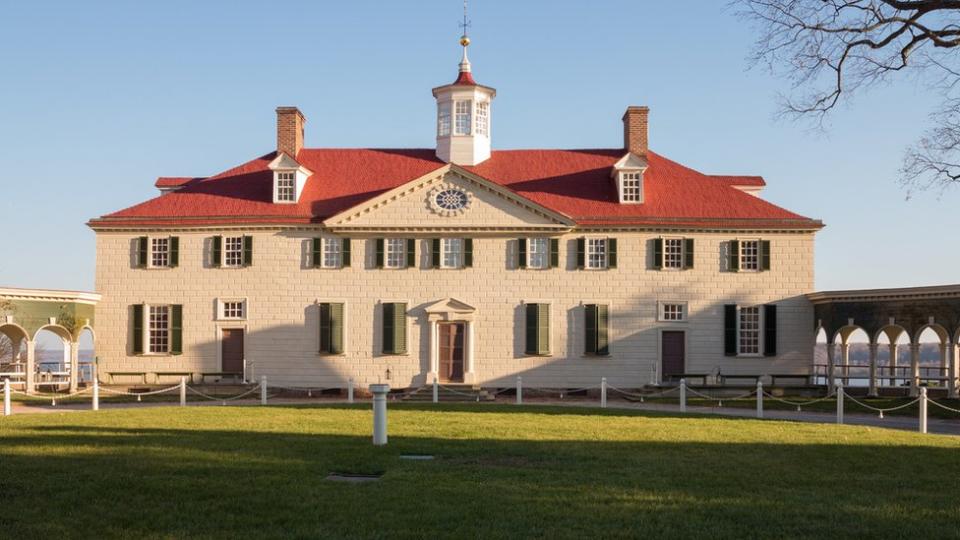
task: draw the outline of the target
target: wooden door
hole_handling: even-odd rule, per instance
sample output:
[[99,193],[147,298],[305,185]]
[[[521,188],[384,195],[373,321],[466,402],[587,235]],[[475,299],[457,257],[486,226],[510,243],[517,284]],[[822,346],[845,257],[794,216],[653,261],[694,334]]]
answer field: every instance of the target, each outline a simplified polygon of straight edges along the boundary
[[439,331],[439,341],[438,345],[440,380],[447,382],[464,382],[464,343],[465,325],[461,323],[438,323]]
[[681,331],[663,331],[661,341],[662,380],[666,381],[683,374],[685,370],[685,332]]
[[232,373],[243,374],[244,370],[244,330],[240,329],[222,329],[221,350],[222,372],[227,373]]

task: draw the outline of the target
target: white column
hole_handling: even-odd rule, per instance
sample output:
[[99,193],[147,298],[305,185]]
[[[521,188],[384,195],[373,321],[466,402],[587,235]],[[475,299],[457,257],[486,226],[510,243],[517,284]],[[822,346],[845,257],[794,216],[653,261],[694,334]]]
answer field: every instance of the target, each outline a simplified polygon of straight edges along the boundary
[[834,342],[829,342],[826,344],[827,358],[827,380],[828,388],[833,388],[835,385],[835,353],[836,346]]
[[924,434],[928,432],[928,414],[927,391],[927,387],[920,388],[919,417],[919,432]]
[[899,359],[898,353],[899,349],[896,342],[891,342],[889,345],[889,362],[888,371],[890,376],[889,381],[889,385],[895,387],[897,384],[897,370]]
[[[845,341],[840,344],[840,349],[842,372],[844,377],[849,376],[849,365],[850,367],[849,355],[850,345]],[[849,384],[849,380],[844,379],[844,384]]]
[[911,357],[910,396],[915,397],[918,395],[919,391],[920,378],[919,371],[920,343],[911,343],[910,347]]
[[948,384],[948,394],[950,398],[957,398],[958,396],[957,374],[958,346],[956,343],[950,343],[948,347],[948,375],[949,379]]
[[99,411],[99,400],[100,402],[99,393],[99,382],[94,378],[93,385],[92,396],[91,407],[93,411]]
[[439,332],[438,325],[436,320],[429,320],[429,334],[430,346],[429,350],[430,370],[427,382],[431,383],[438,380],[438,376],[439,368],[438,364],[439,360],[438,356],[439,336]]
[[878,344],[874,343],[869,343],[869,384],[868,395],[872,397],[876,397],[878,393],[877,382],[877,366]]
[[79,343],[71,341],[66,343],[69,350],[70,358],[69,377],[70,381],[69,388],[71,393],[76,391],[78,389],[79,377]]
[[464,380],[465,383],[472,384],[476,382],[475,367],[474,356],[475,358],[475,336],[474,321],[469,321],[465,323],[467,334],[467,345]]
[[[951,347],[949,340],[946,340],[940,344],[940,377],[949,378],[949,366]],[[947,386],[945,381],[943,386]]]
[[26,344],[27,346],[27,356],[25,370],[26,370],[25,377],[25,391],[31,393],[35,390],[36,375],[35,370],[36,363],[35,360],[35,342],[31,340],[27,340]]
[[10,381],[8,377],[3,380],[4,397],[3,395],[3,416],[9,416],[12,414],[11,399],[11,394]]

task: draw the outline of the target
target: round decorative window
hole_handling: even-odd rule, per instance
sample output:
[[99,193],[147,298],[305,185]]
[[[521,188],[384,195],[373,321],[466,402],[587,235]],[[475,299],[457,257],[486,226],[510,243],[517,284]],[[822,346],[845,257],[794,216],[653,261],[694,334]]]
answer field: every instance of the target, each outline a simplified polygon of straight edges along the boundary
[[469,193],[459,186],[448,184],[443,184],[432,189],[428,197],[428,206],[436,213],[445,216],[453,216],[462,214],[469,209],[471,201],[471,197]]
[[446,210],[459,210],[465,208],[468,201],[466,193],[455,189],[445,189],[435,195],[435,204],[440,208]]

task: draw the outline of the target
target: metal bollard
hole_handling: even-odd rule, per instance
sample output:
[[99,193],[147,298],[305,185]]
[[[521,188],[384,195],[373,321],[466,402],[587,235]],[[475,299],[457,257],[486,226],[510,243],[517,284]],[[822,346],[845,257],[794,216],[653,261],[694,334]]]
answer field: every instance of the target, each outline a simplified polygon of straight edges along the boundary
[[388,440],[387,431],[387,409],[386,396],[390,388],[389,384],[372,384],[369,388],[373,395],[373,411],[374,415],[373,422],[373,444],[377,446],[386,445]]
[[261,383],[260,388],[261,392],[261,405],[267,405],[267,399],[268,390],[267,377],[262,375],[261,379]]
[[837,400],[836,407],[836,424],[844,424],[844,390],[842,381],[838,380],[836,383]]
[[687,400],[686,399],[686,384],[685,379],[682,378],[680,381],[680,412],[685,413],[686,411]]
[[187,399],[186,396],[186,377],[181,377],[179,392],[180,396],[180,406],[185,408]]
[[607,408],[607,381],[606,377],[601,377],[601,408]]
[[434,403],[438,403],[439,391],[439,386],[438,381],[436,378],[433,382],[432,393],[432,402]]
[[354,403],[354,380],[352,377],[348,379],[348,403]]
[[9,416],[12,414],[10,382],[9,378],[4,379],[4,389],[3,412],[3,416]]
[[756,418],[764,418],[763,401],[763,386],[761,381],[758,381],[756,390],[757,394],[756,407]]
[[522,377],[518,375],[516,386],[516,404],[522,404]]
[[97,379],[94,379],[93,383],[92,400],[91,406],[93,411],[99,411],[99,383]]
[[927,389],[925,386],[920,388],[919,415],[919,432],[926,434],[928,431],[928,406]]

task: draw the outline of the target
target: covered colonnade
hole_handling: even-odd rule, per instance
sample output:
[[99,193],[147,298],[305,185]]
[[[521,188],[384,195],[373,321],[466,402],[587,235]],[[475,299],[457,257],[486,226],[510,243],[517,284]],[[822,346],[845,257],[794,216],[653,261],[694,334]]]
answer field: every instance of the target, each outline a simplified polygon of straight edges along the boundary
[[[12,386],[32,393],[39,386],[76,391],[82,379],[80,355],[81,336],[88,334],[91,346],[95,338],[94,329],[94,312],[101,295],[93,293],[68,291],[9,288],[0,288],[0,380],[9,379]],[[63,341],[63,358],[51,362],[49,358],[38,358],[38,338],[47,331]],[[94,369],[91,365],[89,377],[95,377]]]
[[[865,379],[868,395],[877,397],[882,387],[907,388],[910,396],[917,396],[921,385],[945,388],[949,397],[958,397],[958,343],[960,339],[960,285],[926,287],[820,292],[806,295],[814,306],[816,331],[826,334],[826,365],[814,365],[814,373],[824,378],[831,388],[840,380],[847,384]],[[851,364],[851,337],[862,331],[866,335],[869,354],[868,365]],[[936,362],[922,362],[921,334],[934,334],[938,345]],[[900,345],[901,341],[909,345],[909,359],[901,359]],[[878,365],[881,353],[886,357],[885,366]],[[866,375],[854,375],[864,367]]]

